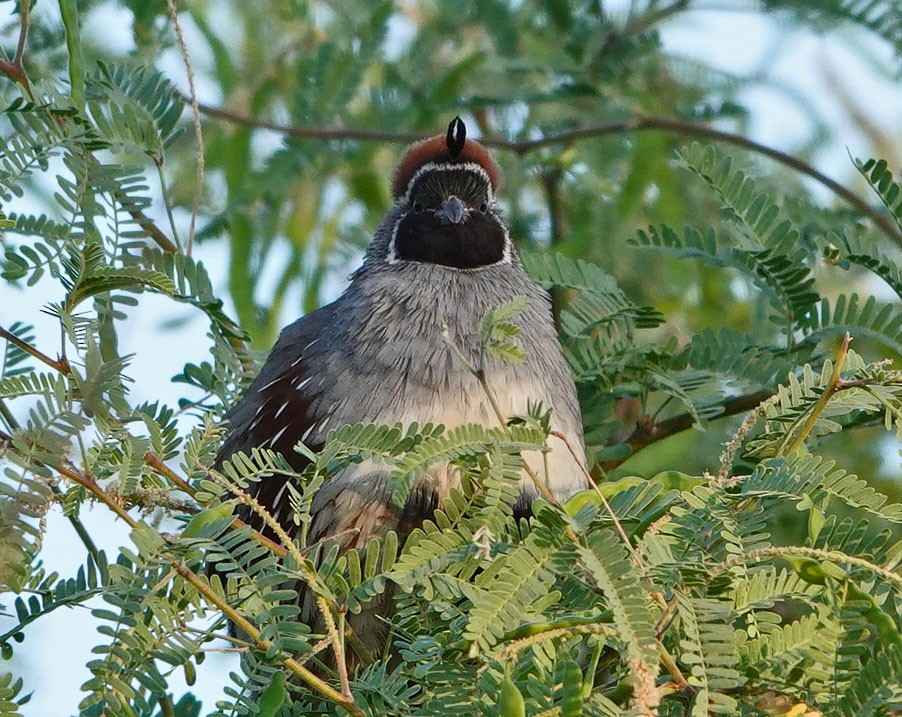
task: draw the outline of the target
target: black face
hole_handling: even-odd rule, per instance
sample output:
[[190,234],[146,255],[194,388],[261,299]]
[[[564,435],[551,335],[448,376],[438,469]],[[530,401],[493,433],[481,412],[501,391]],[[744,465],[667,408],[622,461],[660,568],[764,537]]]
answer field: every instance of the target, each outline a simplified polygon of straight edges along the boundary
[[462,167],[446,170],[438,169],[426,172],[416,180],[409,194],[408,210],[398,224],[394,240],[394,254],[397,259],[436,264],[461,269],[472,269],[497,263],[504,258],[507,238],[506,230],[490,202],[488,180],[478,172]]

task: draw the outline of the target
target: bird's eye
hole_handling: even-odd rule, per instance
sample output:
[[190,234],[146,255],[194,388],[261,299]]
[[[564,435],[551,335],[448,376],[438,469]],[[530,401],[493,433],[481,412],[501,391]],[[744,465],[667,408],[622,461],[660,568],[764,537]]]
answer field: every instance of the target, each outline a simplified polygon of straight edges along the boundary
[[423,207],[422,203],[418,200],[415,200],[413,203],[412,208],[415,213],[420,213],[423,211]]
[[479,207],[479,209],[480,213],[484,214],[488,211],[488,206],[487,202],[483,202]]

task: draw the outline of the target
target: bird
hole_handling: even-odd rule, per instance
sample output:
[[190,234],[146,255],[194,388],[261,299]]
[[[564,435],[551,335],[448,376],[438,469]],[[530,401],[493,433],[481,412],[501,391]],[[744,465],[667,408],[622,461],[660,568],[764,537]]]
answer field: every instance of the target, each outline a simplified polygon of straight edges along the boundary
[[[481,370],[499,410],[507,416],[526,414],[530,402],[541,401],[551,412],[548,456],[524,455],[523,461],[538,471],[547,469],[547,489],[559,501],[587,487],[582,420],[576,390],[558,339],[549,294],[524,271],[495,197],[501,173],[484,145],[466,137],[466,122],[455,116],[445,133],[412,144],[403,155],[392,180],[393,202],[341,297],[286,326],[243,398],[227,413],[227,436],[215,463],[219,465],[236,453],[263,447],[278,452],[299,472],[308,460],[293,448],[301,441],[313,451],[323,446],[330,430],[359,422],[442,425],[449,429],[472,423],[498,425],[498,416],[481,383],[459,354],[475,364],[480,354],[479,327],[485,313],[519,296],[525,303],[513,319],[527,355],[521,363],[504,362],[485,353]],[[329,477],[312,498],[308,542],[335,543],[346,549],[365,546],[367,540],[395,530],[401,539],[430,516],[460,479],[451,465],[434,466],[412,489],[404,505],[393,504],[390,468],[364,460]],[[285,475],[270,475],[249,486],[250,493],[291,535],[297,535]],[[382,651],[385,621],[363,615],[352,627],[373,655]],[[528,507],[537,491],[526,467],[520,485],[519,508]],[[312,620],[314,605],[307,599],[301,619]],[[376,611],[391,610],[383,603]]]

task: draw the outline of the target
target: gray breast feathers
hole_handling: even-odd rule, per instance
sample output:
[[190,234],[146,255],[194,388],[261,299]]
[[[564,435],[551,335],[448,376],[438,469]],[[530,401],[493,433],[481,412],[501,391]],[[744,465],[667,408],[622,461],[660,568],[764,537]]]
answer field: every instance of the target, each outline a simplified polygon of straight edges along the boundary
[[[442,424],[450,429],[471,422],[497,426],[499,420],[481,384],[447,344],[450,339],[473,364],[479,360],[478,326],[485,312],[518,295],[527,298],[525,309],[512,320],[522,328],[519,339],[528,357],[520,364],[503,363],[486,355],[485,376],[503,416],[526,413],[528,401],[539,400],[552,409],[552,430],[566,436],[572,451],[558,438],[551,438],[547,482],[554,496],[564,498],[585,486],[581,421],[574,387],[557,341],[547,297],[514,263],[469,272],[413,263],[361,270],[341,299],[287,327],[244,400],[230,414],[231,434],[220,456],[262,445],[281,452],[299,469],[304,461],[292,448],[300,439],[314,449],[322,445],[331,429],[355,422]],[[330,513],[315,516],[310,538],[316,540],[336,532],[344,534],[381,533],[398,526],[401,513],[391,508],[387,474],[362,463],[332,477],[313,507]],[[288,518],[283,480],[273,476],[257,483],[257,496],[284,524]],[[432,474],[437,495],[445,494],[455,478],[439,467]],[[536,471],[546,470],[540,455],[526,455],[525,460]],[[372,517],[371,525],[360,524],[359,510]],[[530,479],[524,478],[524,493],[534,494]]]

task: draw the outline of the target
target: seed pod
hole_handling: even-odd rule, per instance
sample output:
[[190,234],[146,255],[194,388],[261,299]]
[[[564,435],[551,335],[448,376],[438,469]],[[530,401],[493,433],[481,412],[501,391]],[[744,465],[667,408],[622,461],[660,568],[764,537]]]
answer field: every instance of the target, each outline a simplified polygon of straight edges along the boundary
[[498,715],[501,717],[525,717],[526,713],[525,702],[522,695],[516,685],[511,678],[509,674],[506,674],[502,683],[498,703]]
[[581,717],[583,710],[583,700],[582,696],[583,678],[579,665],[573,660],[569,660],[561,667],[562,686],[561,717]]

